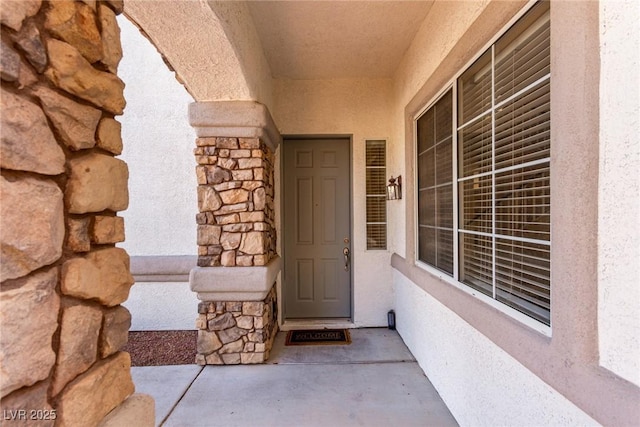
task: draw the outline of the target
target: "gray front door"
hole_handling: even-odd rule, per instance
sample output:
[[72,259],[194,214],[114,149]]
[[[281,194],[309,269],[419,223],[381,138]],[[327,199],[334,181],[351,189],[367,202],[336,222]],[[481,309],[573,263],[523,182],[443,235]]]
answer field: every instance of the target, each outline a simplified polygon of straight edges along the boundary
[[283,285],[285,318],[351,318],[351,276],[350,253],[351,249],[350,202],[350,139],[285,139],[283,146],[283,198],[284,278]]

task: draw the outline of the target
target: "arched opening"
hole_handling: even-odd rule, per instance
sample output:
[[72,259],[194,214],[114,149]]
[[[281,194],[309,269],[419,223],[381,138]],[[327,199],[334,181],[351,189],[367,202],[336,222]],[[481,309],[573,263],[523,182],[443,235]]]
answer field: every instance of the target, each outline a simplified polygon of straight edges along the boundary
[[[622,108],[614,95],[629,90],[618,83],[638,69],[625,55],[635,47],[637,5],[552,2],[550,16],[553,120],[551,166],[558,209],[553,210],[554,241],[553,333],[547,335],[479,298],[415,262],[418,243],[416,153],[414,122],[478,55],[531,7],[520,2],[414,2],[427,7],[415,28],[390,74],[375,77],[323,75],[305,80],[254,55],[257,38],[277,49],[286,40],[262,32],[277,27],[277,14],[261,13],[253,32],[244,18],[265,2],[130,2],[139,5],[140,20],[155,12],[147,27],[196,100],[190,116],[197,133],[198,263],[205,269],[194,281],[207,304],[198,306],[198,328],[206,342],[199,363],[248,363],[265,361],[246,356],[221,356],[217,350],[230,343],[238,354],[257,350],[258,341],[244,342],[241,326],[265,320],[264,288],[243,289],[229,306],[206,282],[231,282],[239,276],[221,274],[219,265],[251,265],[250,282],[264,285],[273,302],[272,229],[278,226],[277,204],[254,215],[256,205],[269,204],[270,168],[281,169],[272,143],[280,138],[272,116],[287,136],[348,135],[352,138],[353,194],[364,196],[367,140],[388,140],[390,173],[403,175],[403,202],[388,205],[391,243],[386,252],[373,254],[366,251],[365,198],[353,199],[355,303],[351,327],[384,325],[388,306],[396,307],[398,328],[443,396],[463,422],[558,423],[621,423],[638,418],[637,358],[627,351],[628,342],[637,342],[637,304],[628,303],[635,287],[632,278],[635,252],[622,243],[638,240],[630,231],[607,233],[611,225],[634,220],[636,196],[621,204],[638,161],[626,152],[634,148],[638,132],[620,117],[639,108],[630,96]],[[120,408],[133,390],[127,356],[119,351],[130,321],[121,306],[132,284],[127,255],[116,246],[124,239],[121,212],[127,207],[126,168],[120,159],[121,137],[116,119],[123,107],[122,85],[114,74],[117,54],[115,16],[123,7],[119,1],[25,2],[2,2],[2,244],[2,405],[23,409],[35,402],[47,411],[58,409],[62,424],[98,424],[109,411]],[[216,328],[246,308],[247,316],[221,341]],[[335,2],[318,2],[318,12],[302,23],[316,30]],[[383,13],[382,25],[371,25],[373,35],[391,27],[395,14]],[[406,2],[366,2],[373,9]],[[310,7],[310,2],[279,2],[297,8]],[[314,58],[321,53],[318,43],[311,52]],[[298,53],[278,63],[303,58]],[[500,396],[487,406],[485,396]],[[311,164],[302,152],[299,164]],[[345,9],[359,2],[339,2]],[[194,35],[197,42],[179,45]],[[336,156],[322,154],[327,164]]]
[[125,218],[126,240],[120,244],[130,254],[132,272],[136,281],[125,305],[133,315],[127,350],[131,353],[133,366],[151,364],[195,363],[195,334],[194,317],[198,302],[188,285],[188,272],[196,265],[197,251],[195,217],[197,210],[195,163],[193,152],[195,134],[188,122],[188,106],[193,100],[152,44],[123,13],[118,19],[121,31],[123,58],[119,67],[119,76],[125,83],[126,110],[119,120],[122,124],[123,152],[121,158],[129,165],[129,208],[121,215]]
[[[129,2],[125,11],[163,54],[166,62],[174,64],[179,79],[196,98],[214,99],[211,103],[192,104],[190,119],[198,137],[195,150],[197,185],[198,209],[184,224],[193,224],[193,216],[197,221],[197,274],[192,274],[191,285],[202,302],[199,307],[192,307],[192,313],[199,312],[198,327],[198,363],[254,363],[267,357],[276,329],[275,277],[279,269],[276,258],[273,192],[273,153],[269,146],[276,147],[280,137],[265,107],[253,101],[237,101],[253,96],[245,81],[252,65],[241,64],[242,49],[231,44],[227,18],[238,12],[246,14],[245,6],[206,5],[199,3],[174,4],[157,7]],[[130,304],[148,308],[152,319],[162,309],[156,296],[171,292],[168,283],[148,283],[153,277],[173,280],[182,275],[181,289],[185,288],[184,276],[195,263],[193,257],[179,252],[186,239],[172,246],[171,240],[182,238],[179,233],[163,241],[162,229],[172,222],[178,230],[179,212],[171,207],[181,201],[181,191],[189,191],[189,183],[194,177],[177,182],[171,172],[160,170],[150,158],[164,159],[166,152],[159,151],[132,153],[132,162],[146,165],[147,173],[141,172],[140,181],[132,180],[132,191],[137,192],[146,208],[162,205],[176,220],[163,218],[153,231],[146,227],[148,219],[133,210],[132,215],[144,224],[136,230],[148,234],[140,236],[153,253],[133,258],[133,269],[144,284],[133,291],[134,299]],[[173,21],[200,21],[209,30],[190,33],[185,37],[175,22],[169,27],[160,24],[170,15]],[[145,129],[136,116],[158,117],[149,106],[156,104],[152,101],[141,107],[151,112],[136,113],[130,118],[131,129]],[[221,332],[211,330],[206,326],[214,317],[233,319]],[[235,270],[220,267],[243,267],[259,281],[237,280]],[[155,202],[149,199],[153,192],[146,189],[150,176],[154,176],[161,196]],[[149,97],[143,87],[155,85],[151,74],[138,84],[142,97]],[[177,105],[159,95],[157,102],[173,112]],[[237,44],[247,48],[245,33],[236,36]],[[177,294],[164,299],[176,311]],[[192,294],[179,301],[186,308],[193,299]],[[170,245],[169,254],[160,254],[162,244]],[[201,59],[205,62],[195,73],[193,64]],[[139,58],[135,58],[133,77],[139,68]],[[197,45],[198,49],[185,57],[185,51]],[[201,344],[213,340],[216,350]],[[213,312],[201,312],[205,305],[213,307]],[[166,153],[178,149],[169,143]],[[142,131],[144,138],[155,139],[146,131]],[[203,78],[210,74],[216,76],[212,81]],[[195,224],[188,232],[194,238]],[[236,321],[246,326],[238,328]],[[220,273],[228,276],[215,278]]]

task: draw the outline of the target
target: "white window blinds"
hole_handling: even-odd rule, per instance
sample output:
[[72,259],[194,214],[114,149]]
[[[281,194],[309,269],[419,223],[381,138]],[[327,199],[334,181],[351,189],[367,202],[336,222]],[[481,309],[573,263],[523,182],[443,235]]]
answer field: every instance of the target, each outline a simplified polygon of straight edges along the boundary
[[[418,259],[450,274],[463,283],[546,324],[550,324],[550,82],[550,27],[548,2],[539,2],[457,78],[455,100],[450,89],[417,120],[418,218]],[[453,175],[456,169],[457,200],[454,206]],[[457,212],[457,230],[452,221]],[[454,128],[456,141],[451,140]],[[454,234],[459,241],[453,245]]]
[[550,35],[548,6],[543,3],[530,11],[506,33],[458,79],[459,125],[458,129],[460,217],[460,263],[459,280],[464,283],[546,324],[550,324]]

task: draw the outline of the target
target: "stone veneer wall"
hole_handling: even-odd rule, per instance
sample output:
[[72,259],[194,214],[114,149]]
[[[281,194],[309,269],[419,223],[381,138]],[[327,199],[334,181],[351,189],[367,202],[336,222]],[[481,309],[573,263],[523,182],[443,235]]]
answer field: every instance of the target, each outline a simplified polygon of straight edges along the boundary
[[[197,161],[198,203],[200,212],[197,217],[198,268],[212,268],[211,272],[227,267],[240,268],[262,268],[276,257],[276,243],[274,197],[274,154],[272,148],[258,137],[244,138],[220,137],[201,137],[196,140],[195,156]],[[277,300],[275,282],[262,300],[206,300],[199,304],[196,325],[198,331],[196,364],[252,364],[266,362],[277,331]],[[219,290],[232,284],[208,283],[209,290]],[[215,279],[210,276],[212,282],[223,280],[243,280],[232,275]]]
[[274,155],[270,148],[258,138],[197,138],[197,147],[194,151],[198,165],[196,169],[198,184],[198,203],[200,212],[197,216],[198,267],[232,266],[265,266],[276,254],[273,169],[274,165]]
[[277,320],[276,289],[274,285],[265,300],[261,301],[229,302],[201,302],[198,308],[199,314],[196,324],[198,332],[196,363],[200,365],[211,364],[221,365],[240,364],[255,364],[265,362],[268,358],[277,330]]
[[[124,110],[123,83],[115,74],[122,55],[116,15],[122,11],[122,1],[59,1],[23,0],[2,2],[1,98],[0,189],[1,193],[0,348],[0,392],[3,415],[13,417],[12,426],[22,424],[85,426],[97,425],[134,392],[129,355],[118,350],[126,343],[130,320],[130,313],[119,304],[126,300],[133,281],[127,253],[114,245],[124,240],[124,222],[116,213],[128,206],[128,165],[115,157],[122,152],[120,125],[113,117]],[[149,419],[153,425],[153,402]]]

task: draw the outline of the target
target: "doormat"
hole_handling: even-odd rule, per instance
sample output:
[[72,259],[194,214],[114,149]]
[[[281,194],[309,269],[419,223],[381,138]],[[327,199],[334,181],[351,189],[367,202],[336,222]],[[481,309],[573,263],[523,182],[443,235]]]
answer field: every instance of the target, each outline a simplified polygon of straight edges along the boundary
[[128,342],[121,350],[129,352],[131,356],[132,366],[151,366],[195,364],[197,331],[193,330],[176,330],[172,331],[130,331],[128,337]]
[[303,345],[347,345],[351,343],[351,338],[348,330],[344,329],[323,329],[319,330],[303,330],[289,331],[287,335],[285,344],[288,346]]

